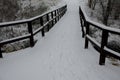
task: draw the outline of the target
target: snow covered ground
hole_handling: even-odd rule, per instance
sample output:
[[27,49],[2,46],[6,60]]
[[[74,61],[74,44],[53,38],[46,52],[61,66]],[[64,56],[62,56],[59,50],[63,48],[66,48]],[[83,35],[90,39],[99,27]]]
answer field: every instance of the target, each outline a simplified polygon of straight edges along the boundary
[[[109,60],[106,61],[106,65],[104,66],[102,66],[98,65],[99,57],[99,53],[97,52],[90,46],[89,49],[84,49],[84,40],[81,36],[81,30],[79,18],[79,10],[78,12],[79,5],[79,1],[77,0],[66,0],[66,2],[68,5],[68,10],[67,12],[61,20],[48,32],[44,38],[40,38],[35,47],[23,50],[8,54],[4,54],[4,58],[2,59],[0,59],[0,80],[120,80],[120,67],[118,66],[113,66]],[[82,1],[84,0],[80,0]]]

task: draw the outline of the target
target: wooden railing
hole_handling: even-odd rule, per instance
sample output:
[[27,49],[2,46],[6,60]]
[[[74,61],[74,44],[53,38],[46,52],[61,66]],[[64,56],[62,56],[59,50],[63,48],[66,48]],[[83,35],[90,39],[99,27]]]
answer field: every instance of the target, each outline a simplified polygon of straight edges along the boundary
[[[106,47],[108,42],[109,33],[115,34],[116,35],[120,35],[120,29],[116,29],[109,27],[106,26],[99,23],[95,22],[90,19],[89,18],[86,14],[84,10],[82,9],[84,8],[79,7],[80,20],[82,31],[82,37],[84,38],[85,36],[85,47],[87,50],[89,42],[91,42],[96,47],[100,54],[99,64],[102,65],[106,64],[105,63],[105,60],[107,56],[111,56],[115,58],[120,60],[120,53],[114,51]],[[101,30],[102,32],[101,43],[97,42],[94,38],[90,36],[90,26],[92,26]]]
[[[52,27],[56,22],[57,24],[57,20],[58,22],[60,18],[66,13],[67,9],[67,5],[64,6],[60,8],[56,9],[55,9],[51,11],[45,13],[41,15],[28,19],[17,21],[10,22],[4,23],[0,23],[0,28],[5,27],[7,27],[20,24],[25,24],[23,23],[27,24],[28,28],[28,31],[29,33],[25,35],[13,38],[6,40],[1,41],[0,44],[0,58],[2,58],[3,57],[1,49],[2,46],[6,44],[15,42],[21,40],[28,39],[29,37],[30,41],[30,46],[33,47],[35,43],[34,40],[34,35],[35,35],[40,32],[41,32],[43,38],[45,35],[45,29],[44,31],[46,25],[49,32],[50,26],[49,24],[52,23]],[[36,29],[38,30],[33,31],[32,24],[33,20],[34,21],[37,20],[40,22],[40,28]],[[45,23],[43,19],[44,18],[46,18],[47,21]]]

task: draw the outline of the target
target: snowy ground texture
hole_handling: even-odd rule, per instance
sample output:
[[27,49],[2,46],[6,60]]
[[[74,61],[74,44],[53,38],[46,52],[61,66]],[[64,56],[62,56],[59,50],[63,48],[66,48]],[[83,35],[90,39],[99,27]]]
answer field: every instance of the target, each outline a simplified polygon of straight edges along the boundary
[[108,59],[106,62],[106,64],[107,65],[103,66],[98,65],[99,56],[99,52],[98,54],[90,45],[89,49],[84,50],[84,40],[85,39],[81,38],[81,33],[79,17],[79,13],[78,8],[79,8],[79,4],[78,0],[66,0],[66,2],[68,5],[68,10],[64,17],[52,28],[50,32],[48,32],[44,38],[40,38],[35,47],[31,48],[30,48],[9,54],[4,55],[4,59],[0,59],[0,80],[120,80],[120,67],[118,66],[113,66]]

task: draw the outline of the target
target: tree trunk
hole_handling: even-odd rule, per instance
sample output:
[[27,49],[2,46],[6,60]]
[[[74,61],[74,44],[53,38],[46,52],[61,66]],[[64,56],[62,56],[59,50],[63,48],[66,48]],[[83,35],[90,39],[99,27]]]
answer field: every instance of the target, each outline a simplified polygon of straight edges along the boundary
[[92,6],[92,0],[88,0],[88,5],[90,9]]
[[107,6],[105,11],[103,11],[103,24],[108,25],[108,20],[112,10],[113,5],[113,1],[112,0],[108,0]]

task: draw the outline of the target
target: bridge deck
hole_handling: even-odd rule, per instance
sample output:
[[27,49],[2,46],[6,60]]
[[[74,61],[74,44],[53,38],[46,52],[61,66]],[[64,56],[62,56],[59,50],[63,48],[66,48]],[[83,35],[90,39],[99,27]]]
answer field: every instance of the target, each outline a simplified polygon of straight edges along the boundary
[[73,0],[67,0],[68,4],[68,10],[64,17],[48,32],[44,38],[40,38],[35,47],[20,51],[12,53],[14,54],[4,55],[6,56],[2,59],[0,59],[0,80],[119,80],[120,76],[119,78],[120,71],[119,67],[113,66],[107,59],[107,62],[105,66],[99,66],[98,63],[99,55],[91,46],[89,49],[85,50],[84,47],[84,39],[81,38],[81,32],[80,25],[78,8],[79,8],[77,4],[78,4],[77,0],[73,1],[75,2],[69,2]]

